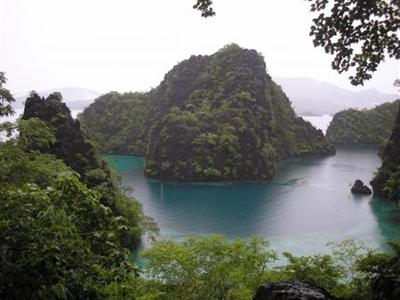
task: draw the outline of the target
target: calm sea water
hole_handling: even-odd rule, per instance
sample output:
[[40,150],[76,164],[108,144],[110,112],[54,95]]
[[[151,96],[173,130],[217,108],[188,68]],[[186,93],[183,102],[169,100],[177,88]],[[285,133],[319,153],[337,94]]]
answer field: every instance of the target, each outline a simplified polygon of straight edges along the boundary
[[394,239],[400,240],[400,208],[391,201],[365,196],[355,196],[350,193],[350,187],[356,178],[368,183],[380,162],[376,146],[375,147],[340,148],[335,156],[325,157],[310,157],[289,160],[282,162],[273,181],[265,183],[243,182],[180,184],[149,179],[143,176],[143,158],[128,156],[109,156],[108,158],[122,176],[122,184],[134,189],[132,193],[143,205],[146,214],[154,218],[158,224],[163,238],[178,240],[188,236],[200,236],[217,233],[226,235],[230,238],[245,238],[255,235],[261,236],[269,240],[274,248],[280,251],[291,251],[302,256],[325,251],[327,242],[336,242],[350,238],[362,239],[369,247],[387,250],[386,241]]

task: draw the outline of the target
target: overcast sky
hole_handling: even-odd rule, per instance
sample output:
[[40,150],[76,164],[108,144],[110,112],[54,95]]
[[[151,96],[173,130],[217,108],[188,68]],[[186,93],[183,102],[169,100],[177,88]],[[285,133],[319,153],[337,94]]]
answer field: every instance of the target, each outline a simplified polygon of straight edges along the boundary
[[[92,89],[102,92],[111,90],[124,91],[144,91],[159,84],[166,72],[179,62],[194,54],[211,54],[227,44],[234,42],[243,47],[256,49],[265,56],[268,71],[272,76],[287,77],[306,77],[328,82],[350,89],[356,89],[349,84],[345,74],[339,75],[330,68],[331,57],[319,48],[314,48],[308,33],[312,18],[307,2],[303,0],[214,0],[217,16],[205,19],[200,17],[200,13],[191,8],[196,0],[18,0],[0,0],[0,70],[5,71],[9,80],[7,86],[15,94],[35,89],[39,91],[57,87],[74,86]],[[384,63],[364,88],[374,88],[394,94],[396,90],[392,85],[394,79],[400,77],[399,61],[392,60]]]

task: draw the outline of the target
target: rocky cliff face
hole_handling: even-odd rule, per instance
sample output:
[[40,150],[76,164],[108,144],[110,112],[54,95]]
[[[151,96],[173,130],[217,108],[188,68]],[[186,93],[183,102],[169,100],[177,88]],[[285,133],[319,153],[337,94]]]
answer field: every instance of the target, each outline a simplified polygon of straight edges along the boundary
[[389,140],[386,144],[381,154],[382,158],[382,165],[379,169],[375,177],[371,182],[373,189],[374,194],[380,196],[386,197],[394,200],[400,202],[400,109],[397,114],[395,125],[393,131]]

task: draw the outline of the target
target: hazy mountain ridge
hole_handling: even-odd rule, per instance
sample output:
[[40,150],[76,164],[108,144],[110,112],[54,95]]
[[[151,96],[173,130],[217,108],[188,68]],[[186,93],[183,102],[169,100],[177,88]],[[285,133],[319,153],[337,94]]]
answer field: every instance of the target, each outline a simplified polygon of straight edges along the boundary
[[[384,93],[374,89],[369,89],[358,91],[353,91],[338,87],[330,83],[309,78],[281,77],[273,77],[273,80],[280,85],[285,93],[289,98],[296,113],[300,115],[322,115],[326,114],[333,115],[338,112],[345,109],[354,108],[358,109],[371,108],[377,105],[393,101],[399,98],[400,95]],[[67,103],[69,108],[73,110],[82,110],[90,104],[103,93],[91,89],[69,86],[71,87],[62,87],[38,92],[39,96],[46,97],[54,92],[60,92],[63,96],[63,100]],[[21,109],[24,107],[24,100],[28,97],[28,93],[15,95],[16,100],[15,109]]]
[[353,91],[342,88],[329,83],[308,78],[273,77],[273,79],[280,85],[286,94],[292,100],[292,106],[297,113],[301,115],[321,115],[328,114],[333,115],[338,112],[345,109],[354,108],[358,109],[371,108],[377,105],[393,101],[399,98],[399,95],[393,94],[383,93],[375,89],[367,89],[359,91]]
[[[102,94],[97,91],[85,88],[77,87],[61,87],[59,88],[55,88],[48,90],[38,92],[39,96],[46,97],[55,92],[61,93],[63,97],[63,101],[68,104],[68,107],[73,110],[82,110],[89,105],[98,97]],[[28,96],[28,92],[27,94],[18,95],[15,97],[16,101],[14,108],[18,109],[23,109],[25,100]]]

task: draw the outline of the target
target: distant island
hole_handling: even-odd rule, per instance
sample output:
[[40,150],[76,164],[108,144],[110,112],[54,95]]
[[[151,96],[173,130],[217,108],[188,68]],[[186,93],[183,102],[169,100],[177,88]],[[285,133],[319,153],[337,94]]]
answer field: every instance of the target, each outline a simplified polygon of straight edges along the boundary
[[88,136],[103,152],[110,153],[143,155],[146,159],[145,174],[150,177],[176,181],[245,180],[264,180],[272,178],[275,172],[275,163],[279,160],[290,157],[313,154],[332,154],[335,150],[326,140],[322,132],[295,114],[286,95],[267,73],[263,56],[256,51],[244,49],[234,44],[226,46],[211,56],[193,56],[177,65],[167,73],[159,86],[147,93],[133,93],[119,94],[114,92],[101,96],[79,116],[82,127]]
[[[303,116],[310,116],[333,115],[342,110],[350,108],[360,109],[369,108],[387,102],[394,101],[399,95],[381,92],[375,89],[367,89],[359,91],[354,91],[341,88],[327,82],[319,81],[309,78],[276,77],[272,76],[273,81],[282,87],[291,102],[292,107],[297,114]],[[63,101],[67,104],[70,109],[75,111],[82,110],[95,101],[102,93],[98,91],[81,87],[59,87],[46,90],[41,90],[37,93],[44,98],[54,92],[60,92],[63,96]],[[30,93],[20,93],[16,95],[16,102],[14,106],[18,111],[24,109],[24,102]]]
[[347,109],[335,114],[327,130],[326,136],[329,142],[338,145],[376,144],[381,145],[390,137],[395,123],[396,115],[398,111],[400,103],[400,99],[390,103],[385,103],[372,109],[365,110]]
[[[42,97],[47,97],[55,92],[61,93],[63,97],[63,101],[67,104],[69,109],[74,110],[82,110],[94,101],[95,98],[99,97],[102,94],[97,91],[85,88],[75,87],[62,87],[58,88],[55,88],[47,90],[38,91],[38,94]],[[24,108],[24,103],[27,97],[29,97],[29,93],[25,94],[20,94],[16,96],[16,101],[14,107],[19,110]]]

